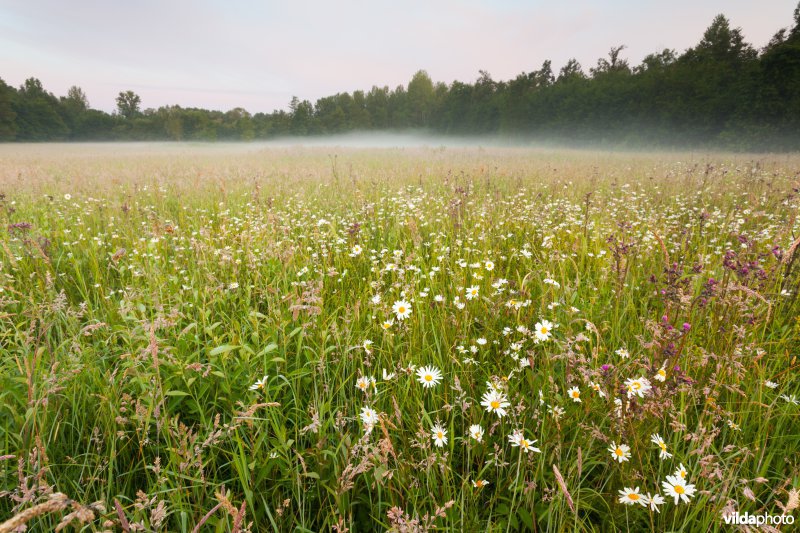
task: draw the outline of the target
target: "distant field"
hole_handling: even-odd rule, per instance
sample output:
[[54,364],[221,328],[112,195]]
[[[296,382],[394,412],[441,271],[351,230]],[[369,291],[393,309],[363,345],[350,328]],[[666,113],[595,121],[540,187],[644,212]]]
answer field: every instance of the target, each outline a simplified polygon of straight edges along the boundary
[[0,145],[0,533],[27,523],[29,531],[49,531],[69,523],[88,531],[474,531],[729,531],[723,516],[748,513],[788,522],[800,508],[800,303],[800,156],[557,151],[519,148],[437,147],[374,148],[240,144],[132,144]]

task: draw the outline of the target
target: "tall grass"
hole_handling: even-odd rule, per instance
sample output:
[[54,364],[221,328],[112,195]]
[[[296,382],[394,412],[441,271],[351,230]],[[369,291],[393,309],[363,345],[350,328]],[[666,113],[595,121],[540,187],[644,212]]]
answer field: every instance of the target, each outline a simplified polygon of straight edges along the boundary
[[[419,150],[268,149],[232,152],[180,145],[0,147],[0,245],[0,520],[25,518],[32,532],[83,523],[88,530],[233,531],[401,530],[688,531],[725,529],[721,516],[735,511],[789,516],[798,503],[800,317],[797,304],[800,158],[677,154],[544,153],[531,150]],[[662,485],[683,464],[696,491],[688,503],[675,504]],[[666,498],[657,510],[618,501],[626,486]],[[492,387],[510,401],[506,417],[487,412],[480,399]],[[429,364],[442,372],[442,383],[425,389],[415,371]],[[641,396],[626,390],[626,380],[644,377],[653,387]],[[541,452],[526,452],[508,440],[517,430]],[[630,459],[618,463],[608,448],[612,443],[630,446]],[[435,423],[446,429],[447,443],[437,447],[430,432]],[[401,321],[391,308],[399,300],[410,304],[411,314]],[[659,433],[672,457],[662,459],[653,435]],[[371,425],[360,418],[365,406],[378,413]],[[485,430],[481,443],[467,433],[477,423]],[[556,326],[544,336],[534,328],[545,320]],[[363,391],[356,387],[358,378],[375,378]],[[580,403],[566,392],[577,386]]]

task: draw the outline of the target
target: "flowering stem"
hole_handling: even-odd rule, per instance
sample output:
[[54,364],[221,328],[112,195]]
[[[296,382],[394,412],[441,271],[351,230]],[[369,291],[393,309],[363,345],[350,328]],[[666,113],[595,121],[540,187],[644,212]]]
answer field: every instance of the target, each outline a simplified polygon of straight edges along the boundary
[[520,450],[520,454],[518,460],[515,478],[514,487],[511,506],[510,507],[508,520],[507,524],[506,533],[510,530],[511,518],[513,514],[513,510],[515,505],[517,493],[517,488],[520,470],[520,466],[522,457],[522,450]]

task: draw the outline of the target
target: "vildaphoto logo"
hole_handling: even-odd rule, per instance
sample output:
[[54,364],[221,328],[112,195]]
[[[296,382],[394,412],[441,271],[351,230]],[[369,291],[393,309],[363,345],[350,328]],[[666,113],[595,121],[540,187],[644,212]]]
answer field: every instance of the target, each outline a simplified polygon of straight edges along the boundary
[[746,512],[743,515],[737,512],[723,516],[723,519],[726,524],[735,525],[754,525],[758,526],[765,525],[790,525],[794,523],[794,517],[791,515],[778,515],[756,514],[750,514]]

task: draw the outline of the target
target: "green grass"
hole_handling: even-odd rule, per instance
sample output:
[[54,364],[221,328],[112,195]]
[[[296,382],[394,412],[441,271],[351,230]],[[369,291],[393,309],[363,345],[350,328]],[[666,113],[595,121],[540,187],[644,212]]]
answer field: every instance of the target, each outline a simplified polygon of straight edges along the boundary
[[[395,530],[677,531],[724,530],[723,510],[778,515],[800,486],[798,417],[800,329],[796,240],[800,160],[793,156],[751,158],[732,155],[548,153],[526,150],[258,150],[144,145],[59,147],[43,145],[0,149],[1,226],[0,278],[0,520],[8,519],[60,492],[83,505],[99,502],[84,529],[123,529],[122,518],[150,530],[190,531],[213,509],[202,530],[235,531],[240,508],[251,531]],[[697,493],[676,506],[661,486],[681,463]],[[665,497],[658,512],[617,502],[624,486]],[[511,402],[505,418],[488,412],[479,404],[491,380]],[[68,513],[42,513],[27,523],[31,531],[51,531]],[[442,383],[426,390],[412,368],[429,364],[443,372]],[[650,380],[652,391],[628,399],[624,382],[641,376]],[[523,453],[508,440],[517,429],[542,452]],[[630,460],[618,464],[607,449],[612,441],[630,446]],[[364,406],[379,412],[379,421],[369,432],[359,417]],[[391,304],[407,299],[413,312],[404,320],[395,319]],[[558,326],[540,343],[532,330],[543,319]],[[439,422],[447,431],[447,444],[435,447],[430,427]],[[650,435],[660,433],[673,457],[662,460]],[[375,389],[357,390],[360,376],[375,377]],[[468,437],[473,423],[485,429],[482,443]],[[478,286],[479,296],[467,300],[465,288]],[[265,388],[248,390],[266,374]],[[556,480],[554,464],[563,477],[565,493]],[[578,386],[580,404],[566,393]],[[654,378],[664,364],[665,382]]]

